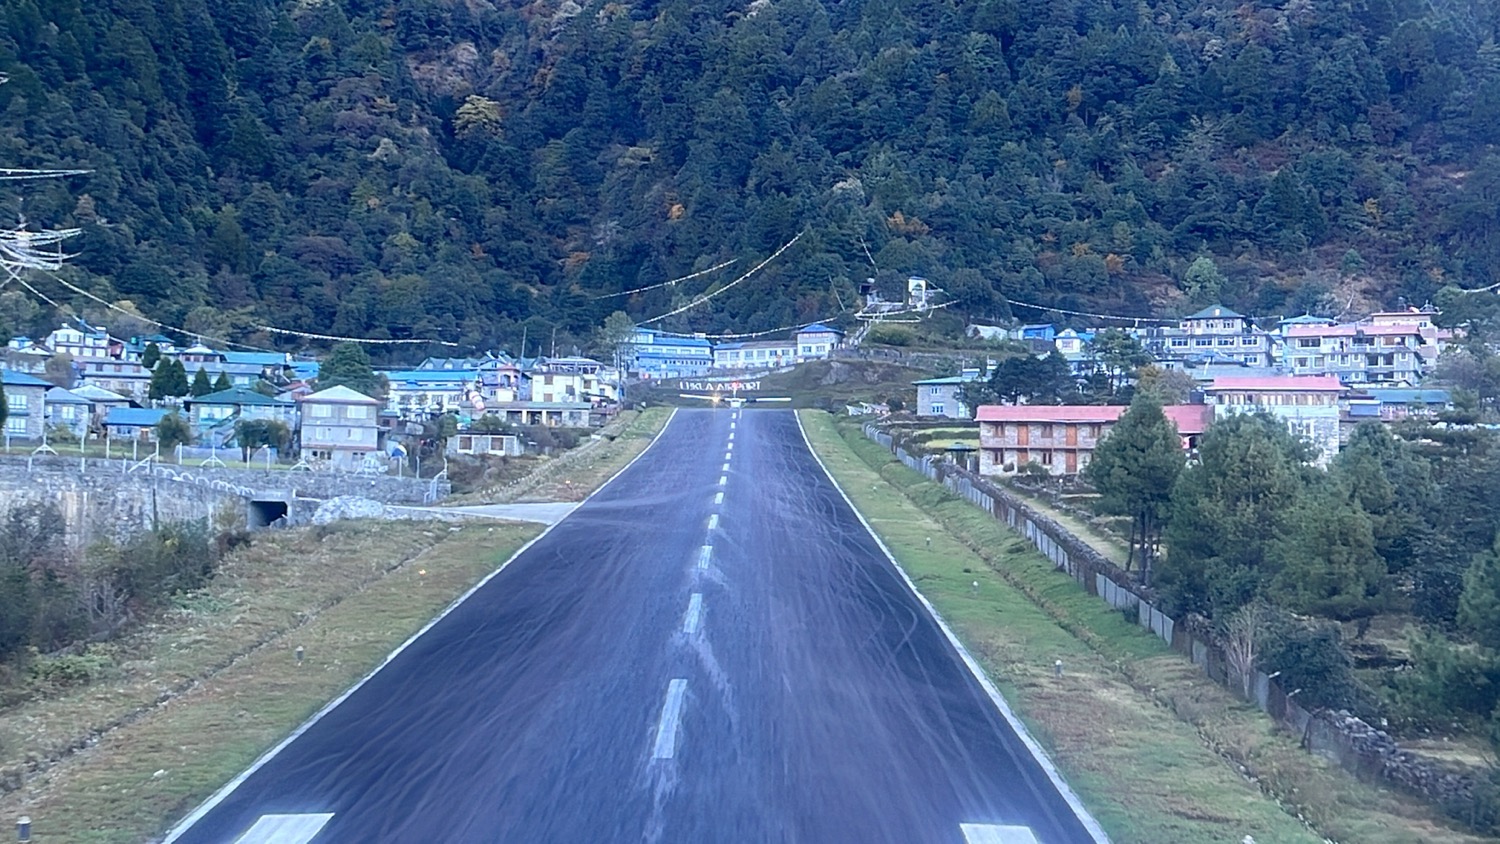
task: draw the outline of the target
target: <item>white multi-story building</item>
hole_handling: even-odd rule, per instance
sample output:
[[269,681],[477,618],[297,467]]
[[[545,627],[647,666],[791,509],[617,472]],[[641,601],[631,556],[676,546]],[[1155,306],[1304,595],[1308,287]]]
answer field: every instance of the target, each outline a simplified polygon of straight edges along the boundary
[[1339,452],[1339,397],[1347,388],[1333,375],[1287,376],[1265,377],[1219,377],[1205,389],[1206,403],[1212,406],[1215,420],[1239,413],[1265,412],[1282,420],[1293,434],[1306,440],[1316,451],[1315,463],[1325,465]]
[[[1417,384],[1426,372],[1428,343],[1416,325],[1357,323],[1326,325],[1286,325],[1283,330],[1284,341],[1283,366],[1292,374],[1332,374],[1345,384],[1381,383],[1394,384]],[[1430,350],[1432,357],[1437,357],[1434,345]]]
[[714,369],[736,371],[774,369],[793,364],[797,359],[797,342],[793,340],[757,340],[751,341],[721,343],[714,347]]
[[1271,334],[1255,326],[1250,318],[1220,305],[1214,305],[1182,319],[1178,327],[1152,328],[1139,332],[1143,346],[1164,368],[1181,369],[1189,362],[1206,363],[1233,363],[1257,367],[1270,365],[1275,337]]

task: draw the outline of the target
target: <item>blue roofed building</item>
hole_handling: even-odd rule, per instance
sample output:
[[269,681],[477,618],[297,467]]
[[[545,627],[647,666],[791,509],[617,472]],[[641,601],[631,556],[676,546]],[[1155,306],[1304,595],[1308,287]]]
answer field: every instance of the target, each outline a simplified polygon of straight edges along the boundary
[[844,335],[842,331],[819,323],[812,323],[798,330],[796,336],[798,361],[816,360],[829,357],[842,342]]
[[234,439],[236,425],[239,421],[260,419],[279,422],[291,429],[296,427],[296,404],[288,399],[266,396],[253,390],[238,387],[184,400],[185,407],[201,444],[223,447]]
[[103,424],[108,437],[117,440],[134,439],[138,438],[149,443],[154,439],[155,427],[170,411],[166,409],[123,408],[117,407],[109,410],[105,416]]
[[631,349],[629,369],[644,378],[653,379],[689,378],[707,374],[713,366],[714,360],[712,346],[706,338],[676,335],[648,328],[637,328],[629,344]]
[[464,369],[418,368],[420,369],[382,371],[388,382],[386,409],[398,414],[402,419],[417,420],[430,418],[449,412],[465,412],[469,406],[468,402],[482,387],[479,369]]

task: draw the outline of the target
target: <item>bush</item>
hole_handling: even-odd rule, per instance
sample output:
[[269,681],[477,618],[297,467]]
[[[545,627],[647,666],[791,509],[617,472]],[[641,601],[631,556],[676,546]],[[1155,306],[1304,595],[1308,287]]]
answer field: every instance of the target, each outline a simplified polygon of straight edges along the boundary
[[28,665],[28,671],[33,682],[57,688],[61,688],[86,684],[102,677],[116,664],[113,650],[97,645],[92,645],[79,653],[69,653],[35,656]]
[[1300,618],[1279,609],[1269,616],[1258,645],[1257,664],[1263,672],[1280,674],[1278,684],[1304,708],[1358,709],[1365,696],[1354,675],[1351,661],[1341,642],[1341,631],[1337,624]]
[[872,327],[866,336],[866,341],[870,343],[903,347],[911,345],[916,339],[915,333],[911,329],[897,325],[877,325]]

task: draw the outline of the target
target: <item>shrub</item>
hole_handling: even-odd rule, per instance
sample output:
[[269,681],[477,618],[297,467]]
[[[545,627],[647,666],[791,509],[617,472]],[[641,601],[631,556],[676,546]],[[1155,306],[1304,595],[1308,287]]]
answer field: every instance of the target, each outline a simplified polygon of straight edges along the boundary
[[1359,706],[1364,696],[1355,678],[1350,658],[1342,646],[1340,629],[1337,624],[1300,618],[1284,611],[1272,611],[1266,621],[1258,646],[1257,665],[1268,673],[1280,672],[1279,685],[1289,694],[1295,694],[1295,701],[1306,708],[1321,707],[1337,709],[1353,709]]
[[876,325],[867,333],[866,340],[870,343],[904,347],[912,344],[915,340],[915,334],[911,329],[897,325]]
[[105,675],[116,664],[113,650],[102,646],[92,645],[78,653],[68,653],[34,656],[27,669],[34,682],[56,688],[84,685]]

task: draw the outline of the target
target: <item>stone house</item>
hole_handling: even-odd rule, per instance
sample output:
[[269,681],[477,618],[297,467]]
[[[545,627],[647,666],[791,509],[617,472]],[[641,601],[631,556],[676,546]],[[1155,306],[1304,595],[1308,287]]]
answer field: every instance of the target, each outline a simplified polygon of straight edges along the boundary
[[299,426],[301,451],[304,458],[325,461],[337,468],[351,471],[359,469],[367,456],[378,455],[381,451],[378,415],[382,402],[343,386],[336,386],[303,396],[299,401]]
[[9,369],[0,369],[0,383],[3,387],[8,407],[8,414],[4,428],[4,435],[8,438],[14,437],[40,440],[45,426],[45,393],[54,386],[32,375]]
[[1339,398],[1346,388],[1335,375],[1300,376],[1288,375],[1267,377],[1220,377],[1204,390],[1206,403],[1212,406],[1215,420],[1239,413],[1265,412],[1282,420],[1293,434],[1304,439],[1316,450],[1316,464],[1324,467],[1339,450],[1340,409]]
[[81,440],[87,436],[91,420],[92,404],[88,399],[58,387],[53,387],[46,392],[44,400],[46,422],[49,426],[66,429]]

